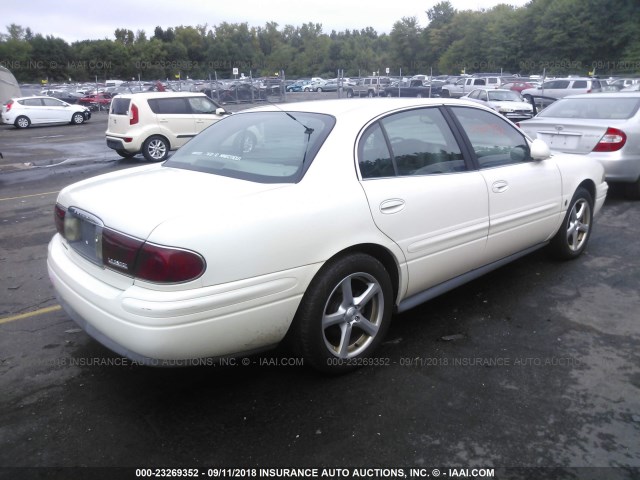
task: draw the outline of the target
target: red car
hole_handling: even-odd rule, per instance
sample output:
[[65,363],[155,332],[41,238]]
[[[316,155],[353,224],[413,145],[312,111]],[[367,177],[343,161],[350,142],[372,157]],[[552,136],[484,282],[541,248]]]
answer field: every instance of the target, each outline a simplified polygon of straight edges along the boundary
[[78,103],[93,109],[108,109],[112,99],[111,95],[107,93],[100,93],[88,95],[79,99]]
[[521,92],[525,89],[531,88],[535,88],[537,86],[533,84],[526,82],[512,82],[504,84],[500,87],[504,89],[509,89],[514,91]]

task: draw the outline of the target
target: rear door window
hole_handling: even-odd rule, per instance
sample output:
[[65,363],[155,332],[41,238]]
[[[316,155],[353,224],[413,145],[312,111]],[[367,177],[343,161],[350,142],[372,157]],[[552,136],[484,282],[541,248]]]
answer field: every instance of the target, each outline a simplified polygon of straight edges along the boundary
[[359,144],[359,165],[363,178],[378,178],[394,176],[413,176],[460,172],[466,169],[461,151],[447,123],[438,108],[427,108],[408,111],[390,115],[371,126],[362,137]]
[[31,99],[26,99],[21,101],[20,103],[21,103],[25,106],[42,106],[42,100],[39,98],[29,98]]
[[154,114],[188,114],[192,113],[186,98],[161,98],[157,99],[149,99],[148,103]]

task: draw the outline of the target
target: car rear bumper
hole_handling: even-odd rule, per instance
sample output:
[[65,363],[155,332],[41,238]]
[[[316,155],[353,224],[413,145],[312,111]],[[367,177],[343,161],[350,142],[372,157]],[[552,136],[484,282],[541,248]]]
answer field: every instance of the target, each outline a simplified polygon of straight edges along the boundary
[[608,154],[594,153],[588,155],[603,164],[605,171],[606,180],[613,182],[636,182],[640,177],[640,155],[632,156],[627,156],[617,155],[618,152]]
[[141,146],[137,142],[131,141],[127,142],[125,137],[120,138],[120,137],[111,136],[107,135],[106,140],[107,147],[117,151],[118,150],[124,151],[132,153],[139,153],[141,150]]
[[90,274],[78,265],[58,234],[49,243],[47,264],[49,275],[61,304],[72,319],[90,335],[111,350],[137,362],[155,366],[174,365],[178,361],[214,357],[235,356],[268,348],[277,344],[283,339],[292,321],[306,287],[319,266],[307,266],[283,272],[212,287],[203,287],[177,291],[154,290],[134,285],[122,289],[113,287]]

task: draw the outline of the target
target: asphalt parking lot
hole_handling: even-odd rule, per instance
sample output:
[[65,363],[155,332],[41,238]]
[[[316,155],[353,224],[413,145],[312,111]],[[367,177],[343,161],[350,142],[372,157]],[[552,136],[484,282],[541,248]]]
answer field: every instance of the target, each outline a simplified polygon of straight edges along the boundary
[[53,208],[57,192],[67,184],[91,176],[144,163],[141,158],[123,161],[103,143],[107,115],[98,111],[86,125],[17,129],[0,124],[0,293],[0,478],[130,478],[166,476],[265,478],[277,473],[299,478],[320,477],[326,468],[325,478],[435,478],[439,477],[640,479],[640,203],[627,200],[613,188],[598,219],[585,255],[573,262],[556,262],[542,250],[394,318],[387,339],[378,353],[377,364],[337,378],[317,375],[283,349],[219,365],[207,363],[192,367],[159,369],[136,365],[108,351],[81,331],[58,306],[46,272],[46,245],[54,233]]

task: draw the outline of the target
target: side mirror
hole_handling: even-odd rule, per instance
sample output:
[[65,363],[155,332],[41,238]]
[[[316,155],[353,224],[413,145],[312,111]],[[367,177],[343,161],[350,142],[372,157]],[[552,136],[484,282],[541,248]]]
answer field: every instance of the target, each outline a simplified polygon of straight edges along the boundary
[[551,156],[550,150],[547,144],[543,141],[539,139],[535,139],[531,144],[530,150],[531,152],[531,156],[534,161],[539,161],[547,159]]
[[231,112],[228,112],[223,108],[220,107],[215,110],[216,115],[222,116],[223,115],[229,114]]

